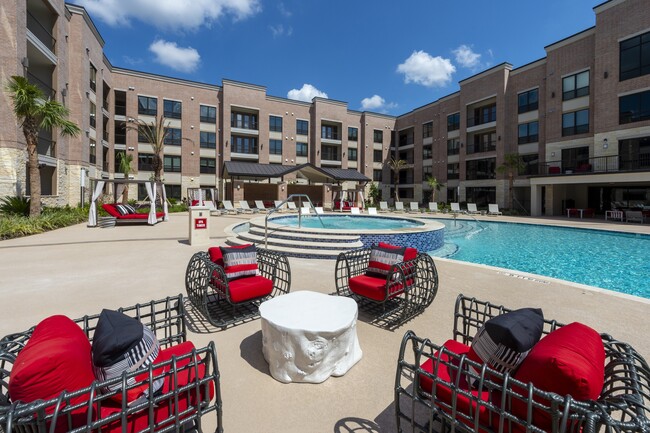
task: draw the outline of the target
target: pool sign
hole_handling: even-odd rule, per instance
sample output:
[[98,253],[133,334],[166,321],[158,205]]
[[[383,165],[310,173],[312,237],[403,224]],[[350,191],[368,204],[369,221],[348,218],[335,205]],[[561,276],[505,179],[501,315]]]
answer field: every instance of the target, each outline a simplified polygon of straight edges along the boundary
[[196,218],[195,221],[195,228],[196,230],[201,229],[206,229],[207,227],[207,218]]

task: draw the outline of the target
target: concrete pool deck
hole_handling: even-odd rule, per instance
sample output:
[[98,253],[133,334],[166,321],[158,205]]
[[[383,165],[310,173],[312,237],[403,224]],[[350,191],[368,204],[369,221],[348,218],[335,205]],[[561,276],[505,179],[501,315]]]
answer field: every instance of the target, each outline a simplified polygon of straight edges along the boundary
[[[395,365],[402,336],[409,329],[439,344],[451,338],[454,301],[459,293],[515,308],[529,306],[541,307],[546,317],[566,323],[579,321],[633,345],[646,359],[650,359],[650,340],[646,337],[650,324],[650,301],[539,276],[442,259],[434,259],[440,275],[439,295],[424,313],[392,332],[359,320],[357,327],[363,358],[344,376],[331,378],[320,384],[282,384],[272,378],[262,355],[260,321],[256,320],[220,331],[191,322],[189,339],[199,346],[215,341],[221,377],[225,432],[395,432],[393,401]],[[183,293],[185,268],[192,254],[208,247],[188,245],[188,213],[170,214],[170,221],[153,226],[130,225],[104,229],[87,227],[82,224],[33,236],[0,242],[0,297],[2,304],[0,336],[27,329],[49,315],[64,314],[73,318],[98,312],[103,308],[114,308]],[[290,258],[292,273],[291,291],[310,290],[325,293],[334,292],[334,261]],[[512,221],[614,230],[650,234],[650,225],[612,223],[596,219],[479,217],[492,221]],[[211,245],[224,245],[226,237],[224,228],[236,222],[248,219],[250,215],[210,217]],[[206,417],[205,433],[214,431],[214,418]]]

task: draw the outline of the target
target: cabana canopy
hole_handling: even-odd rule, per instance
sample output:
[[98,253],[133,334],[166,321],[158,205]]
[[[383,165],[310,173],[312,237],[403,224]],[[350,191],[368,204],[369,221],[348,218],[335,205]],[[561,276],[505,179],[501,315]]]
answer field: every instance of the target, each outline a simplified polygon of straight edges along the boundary
[[123,189],[118,193],[118,186],[126,184],[145,184],[149,200],[151,204],[147,222],[150,225],[155,225],[157,221],[155,204],[157,195],[157,190],[160,189],[164,216],[162,221],[168,221],[168,210],[165,187],[163,183],[159,182],[144,180],[122,179],[90,179],[90,185],[92,194],[89,213],[88,223],[88,227],[93,227],[97,226],[97,211],[96,202],[101,194],[106,183],[111,183],[116,186],[113,190],[114,202],[117,202],[117,198],[122,194]]

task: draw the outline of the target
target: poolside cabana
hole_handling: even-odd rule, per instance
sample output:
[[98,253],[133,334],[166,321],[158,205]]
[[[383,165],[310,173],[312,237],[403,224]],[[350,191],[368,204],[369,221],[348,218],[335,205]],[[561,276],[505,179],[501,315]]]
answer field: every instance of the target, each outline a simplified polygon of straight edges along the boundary
[[159,182],[144,180],[122,179],[90,179],[90,184],[92,193],[89,212],[88,223],[88,227],[93,227],[97,226],[97,207],[96,202],[102,194],[106,185],[113,184],[113,203],[117,203],[118,197],[121,197],[125,190],[125,185],[134,184],[144,184],[147,192],[148,199],[151,204],[147,221],[148,225],[155,225],[158,221],[156,214],[156,199],[159,197],[162,203],[163,213],[164,214],[163,221],[168,221],[168,208],[166,194],[163,182]]

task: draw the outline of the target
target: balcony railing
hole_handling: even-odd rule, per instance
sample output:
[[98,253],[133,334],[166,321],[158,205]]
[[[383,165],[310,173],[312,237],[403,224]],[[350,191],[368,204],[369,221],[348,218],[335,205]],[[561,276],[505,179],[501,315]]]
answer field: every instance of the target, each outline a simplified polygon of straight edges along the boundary
[[51,85],[43,81],[33,74],[27,71],[27,78],[29,82],[35,85],[40,88],[46,98],[54,99],[56,95],[54,90]]
[[115,144],[126,144],[126,135],[124,134],[115,134]]
[[27,15],[27,27],[49,50],[53,53],[55,52],[56,40],[51,33],[51,29],[49,30],[33,15],[28,10]]
[[38,136],[37,151],[38,155],[43,155],[51,157],[56,157],[56,141]]
[[258,130],[258,122],[249,120],[248,121],[240,120],[232,120],[231,123],[231,127],[234,128],[253,130]]
[[496,114],[492,114],[488,115],[485,115],[477,117],[471,117],[467,119],[467,127],[471,127],[480,125],[496,121]]
[[258,154],[258,146],[256,145],[253,146],[249,145],[233,145],[231,148],[231,153],[247,154],[256,155]]
[[540,174],[545,175],[584,174],[621,172],[632,171],[650,170],[650,155],[646,154],[642,154],[634,158],[621,159],[620,155],[597,157],[575,161],[561,161],[563,160],[551,161],[540,164]]
[[102,137],[104,141],[108,142],[109,140],[109,135],[108,131],[104,130],[102,134]]
[[488,141],[490,142],[476,143],[467,145],[467,154],[481,153],[483,152],[496,151],[496,141]]
[[115,115],[124,116],[126,115],[126,106],[116,104],[115,107]]
[[321,136],[322,139],[335,140],[341,140],[341,135],[342,134],[333,132],[334,133],[322,133]]

